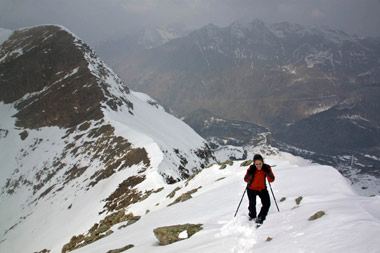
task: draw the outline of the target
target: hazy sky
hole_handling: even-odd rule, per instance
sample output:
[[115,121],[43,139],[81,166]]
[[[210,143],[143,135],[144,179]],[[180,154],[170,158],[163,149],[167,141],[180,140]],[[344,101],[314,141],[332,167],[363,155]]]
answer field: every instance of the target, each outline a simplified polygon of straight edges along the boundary
[[0,0],[0,27],[14,30],[21,27],[32,26],[42,24],[60,24],[65,26],[83,39],[91,43],[95,43],[111,36],[123,34],[146,25],[154,26],[175,23],[183,23],[189,26],[198,27],[211,23],[221,26],[227,26],[237,19],[252,20],[257,18],[269,23],[285,21],[307,25],[326,25],[332,28],[342,30],[350,34],[356,34],[362,36],[380,36],[380,0]]

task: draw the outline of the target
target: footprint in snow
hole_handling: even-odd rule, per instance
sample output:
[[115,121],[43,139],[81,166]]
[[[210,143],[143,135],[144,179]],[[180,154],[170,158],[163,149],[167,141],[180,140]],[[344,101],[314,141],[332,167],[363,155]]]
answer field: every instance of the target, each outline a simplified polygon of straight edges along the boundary
[[257,243],[256,236],[256,231],[255,224],[248,221],[246,217],[238,217],[228,221],[222,221],[218,224],[224,224],[220,230],[220,232],[215,236],[220,237],[231,237],[236,238],[236,243],[232,244],[231,252],[236,253],[240,253],[247,252]]

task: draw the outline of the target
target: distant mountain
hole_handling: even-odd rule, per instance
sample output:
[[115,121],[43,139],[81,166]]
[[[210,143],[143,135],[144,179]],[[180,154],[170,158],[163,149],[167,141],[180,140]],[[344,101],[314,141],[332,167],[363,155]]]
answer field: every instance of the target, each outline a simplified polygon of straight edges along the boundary
[[256,20],[249,24],[235,23],[228,27],[220,28],[214,25],[209,25],[186,36],[172,40],[162,46],[143,51],[121,61],[114,67],[124,81],[134,88],[147,93],[164,105],[173,109],[182,116],[200,109],[205,109],[224,118],[248,121],[274,129],[281,128],[284,124],[293,122],[329,108],[344,100],[347,95],[354,88],[364,85],[378,82],[380,78],[380,39],[360,38],[326,28],[308,27],[288,23],[268,24]]
[[323,112],[318,113],[307,118],[299,121],[277,132],[278,137],[285,141],[293,144],[298,147],[312,150],[322,153],[339,153],[339,150],[348,150],[352,151],[360,149],[366,149],[372,147],[380,147],[380,116],[379,112],[380,104],[380,84],[369,87],[360,89],[353,95],[342,102]]
[[182,24],[172,24],[167,26],[155,27],[148,27],[140,31],[134,32],[136,33],[126,35],[120,38],[106,40],[94,46],[96,51],[107,63],[111,64],[112,67],[119,66],[122,61],[126,58],[130,57],[135,54],[142,51],[160,46],[174,39],[188,35],[192,30],[184,25]]
[[[131,91],[120,79],[94,52],[89,46],[65,28],[57,26],[40,26],[14,31],[0,47],[0,159],[2,163],[0,174],[0,199],[2,204],[0,210],[0,252],[8,252],[20,238],[33,238],[24,249],[28,252],[40,251],[39,245],[56,245],[67,241],[83,226],[92,225],[108,215],[113,214],[149,196],[153,190],[186,179],[215,160],[210,149],[204,140],[182,121],[166,113],[158,103],[147,95]],[[77,213],[86,213],[86,220],[76,220]],[[65,221],[65,228],[57,227],[61,220]],[[43,239],[52,234],[54,238],[48,242]],[[139,184],[146,184],[147,188],[139,189]],[[79,203],[86,203],[85,208]]]
[[[375,176],[376,178],[380,178],[380,116],[379,112],[380,104],[380,84],[374,84],[369,86],[359,88],[347,99],[327,110],[298,121],[276,132],[274,138],[283,142],[299,148],[295,149],[279,143],[284,150],[313,159],[322,163],[340,167],[343,174],[350,177],[352,174],[365,173]],[[302,150],[313,151],[311,152],[306,152]],[[360,170],[354,173],[353,170]]]
[[[174,39],[158,47],[138,52],[122,59],[113,67],[130,87],[149,94],[161,104],[173,110],[178,116],[190,119],[200,111],[208,111],[212,117],[247,122],[267,128],[274,133],[278,143],[283,142],[296,147],[314,153],[313,159],[329,156],[323,161],[338,167],[344,164],[352,169],[350,161],[355,154],[356,164],[362,164],[360,171],[373,171],[377,176],[380,163],[380,158],[377,151],[380,147],[378,144],[380,123],[377,117],[378,83],[380,83],[380,38],[365,38],[349,35],[343,32],[325,27],[309,27],[285,22],[272,24],[267,24],[259,20],[248,23],[236,22],[227,27],[219,27],[211,24],[192,32],[187,36]],[[347,101],[356,101],[357,112],[351,111],[348,114],[338,108],[343,108]],[[225,137],[231,135],[226,130]]]
[[180,24],[173,24],[171,25],[154,28],[147,28],[142,31],[137,37],[138,44],[143,47],[143,48],[148,49],[154,48],[162,45],[170,41],[170,40],[185,36],[191,31],[184,25]]
[[[208,141],[214,149],[224,145],[241,146],[249,146],[256,145],[262,141],[261,134],[270,135],[270,131],[266,128],[243,121],[231,120],[224,119],[213,116],[211,113],[205,110],[199,110],[182,119],[198,133]],[[271,139],[270,137],[266,140],[266,144],[271,145]]]

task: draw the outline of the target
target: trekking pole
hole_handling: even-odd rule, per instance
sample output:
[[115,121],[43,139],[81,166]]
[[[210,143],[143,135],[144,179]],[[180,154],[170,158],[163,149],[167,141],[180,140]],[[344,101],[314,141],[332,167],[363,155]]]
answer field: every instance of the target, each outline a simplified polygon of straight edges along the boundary
[[269,185],[274,199],[278,212],[280,212],[279,207],[278,207],[276,199],[272,189],[271,184],[269,181],[268,179],[268,181]]
[[236,217],[236,216],[241,204],[245,194],[247,190],[247,187],[246,187],[241,199],[236,211],[234,217]]

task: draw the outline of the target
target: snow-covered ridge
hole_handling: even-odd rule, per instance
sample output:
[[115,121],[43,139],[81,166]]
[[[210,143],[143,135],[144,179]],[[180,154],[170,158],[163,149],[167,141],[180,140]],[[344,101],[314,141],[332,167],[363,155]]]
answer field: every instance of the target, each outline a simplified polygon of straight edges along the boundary
[[[130,210],[135,214],[144,216],[136,223],[123,229],[115,228],[113,234],[90,245],[80,248],[76,252],[105,252],[111,249],[120,248],[127,244],[134,244],[129,252],[262,252],[360,252],[364,249],[368,252],[377,252],[379,246],[378,239],[380,232],[380,217],[377,211],[380,207],[380,196],[368,197],[360,197],[352,189],[347,180],[331,167],[318,165],[286,153],[265,156],[266,162],[272,166],[276,179],[271,185],[281,212],[277,211],[271,192],[270,193],[272,203],[269,214],[263,226],[256,230],[255,225],[248,221],[247,196],[244,197],[236,218],[233,217],[245,188],[243,179],[247,166],[241,166],[242,161],[237,161],[221,170],[219,164],[205,169],[188,182],[181,182],[164,189],[140,203],[133,206]],[[165,246],[159,246],[152,230],[158,227],[186,223],[203,224],[203,229],[191,238]],[[171,205],[176,198],[197,188],[196,192],[191,194],[192,198],[186,201]],[[318,211],[322,211],[326,214],[313,222],[308,219]],[[158,204],[146,214],[146,209],[151,202]],[[175,191],[174,197],[167,196]],[[301,199],[299,204],[294,200]]]
[[349,40],[353,40],[353,37],[341,31],[334,30],[326,26],[314,26],[310,27],[288,22],[284,22],[269,24],[257,19],[251,22],[249,22],[240,20],[235,22],[230,26],[232,31],[240,38],[246,38],[246,31],[250,32],[259,31],[263,33],[273,34],[278,38],[285,38],[290,36],[295,35],[302,37],[309,35],[314,35],[323,37],[326,41],[338,44],[340,44],[344,41]]
[[[196,155],[196,147],[201,148],[205,147],[206,143],[203,138],[196,134],[188,125],[171,115],[165,112],[161,106],[157,106],[149,96],[140,93],[132,92],[126,98],[134,104],[133,114],[125,114],[125,108],[120,111],[104,110],[105,117],[115,128],[115,134],[124,137],[133,143],[137,147],[144,147],[150,155],[150,158],[156,161],[151,166],[154,168],[158,168],[158,172],[174,178],[178,178],[178,168],[170,164],[172,163],[176,164],[181,160],[181,156],[186,157],[187,162],[186,167],[195,169],[190,174],[201,168]],[[178,150],[182,155],[176,154],[174,149]]]
[[[27,80],[34,92],[24,92],[7,104],[0,102],[0,110],[2,118],[0,125],[0,157],[3,162],[0,181],[0,199],[3,204],[0,209],[0,251],[13,252],[12,248],[18,247],[18,240],[39,230],[40,232],[26,248],[14,250],[14,252],[30,251],[38,245],[34,251],[42,251],[38,247],[48,247],[48,240],[61,248],[75,234],[81,233],[104,217],[107,212],[113,212],[104,205],[104,199],[113,200],[111,196],[122,183],[130,183],[130,191],[135,193],[134,201],[138,201],[149,190],[182,180],[214,161],[205,141],[183,122],[168,114],[152,99],[146,95],[130,92],[117,75],[80,39],[60,26],[41,26],[33,28],[25,28],[17,32],[20,39],[13,38],[8,48],[28,48],[16,57],[10,57],[6,49],[4,59],[8,62],[47,57],[53,58],[63,49],[56,45],[66,47],[69,65],[45,66],[49,71],[49,79],[41,87],[38,76]],[[50,117],[54,120],[66,113],[70,121],[81,109],[85,116],[90,115],[88,120],[80,119],[77,124],[66,127],[50,124],[37,127],[17,127],[16,123],[23,125],[22,118],[16,117],[20,110],[29,109],[32,103],[39,103],[31,113],[33,115],[40,113],[43,119]],[[141,190],[133,184],[135,178],[146,182]],[[38,51],[29,41],[42,41]],[[84,102],[87,97],[95,93],[94,101]],[[54,107],[63,110],[47,113],[49,107]],[[99,107],[101,112],[91,118],[92,113]],[[55,39],[63,39],[64,43],[53,43]],[[48,42],[56,47],[42,47]],[[60,95],[66,98],[62,104]],[[63,220],[67,225],[58,224]],[[67,93],[58,93],[65,89]]]
[[[274,61],[276,64],[285,65],[291,64],[296,65],[303,64],[312,69],[317,65],[323,66],[327,65],[332,71],[335,71],[335,65],[342,65],[349,66],[346,57],[355,58],[353,61],[358,62],[363,61],[365,65],[367,59],[372,58],[370,49],[360,39],[355,36],[351,36],[341,31],[322,26],[309,27],[287,22],[268,24],[257,19],[252,22],[236,21],[228,27],[222,28],[209,24],[195,33],[199,35],[199,31],[203,31],[204,35],[197,39],[197,44],[202,51],[213,51],[224,56],[231,57],[236,60],[254,60]],[[348,48],[354,48],[355,54],[344,55]],[[299,41],[298,46],[294,42],[295,38]]]
[[[111,100],[114,100],[114,103],[118,105],[124,104],[129,104],[129,102],[125,100],[125,97],[129,92],[128,86],[124,85],[120,78],[97,56],[92,48],[91,48],[75,34],[65,27],[60,25],[42,25],[38,26],[32,27],[27,27],[17,30],[20,32],[26,32],[38,28],[52,27],[56,28],[54,34],[47,31],[43,34],[44,38],[43,41],[53,38],[58,32],[63,31],[69,34],[73,37],[73,42],[76,47],[84,53],[84,57],[88,63],[88,68],[90,71],[98,80],[99,85],[103,88],[103,92],[106,97]],[[34,47],[28,44],[27,44],[4,56],[1,60],[13,55],[19,55],[23,54],[25,47],[29,51]],[[60,80],[56,82],[60,82],[68,77],[76,74],[79,69],[74,69],[72,73],[68,74]],[[132,110],[133,105],[130,105],[130,110]],[[20,42],[13,42],[16,43],[22,44],[21,40]],[[112,109],[116,109],[115,107]]]

